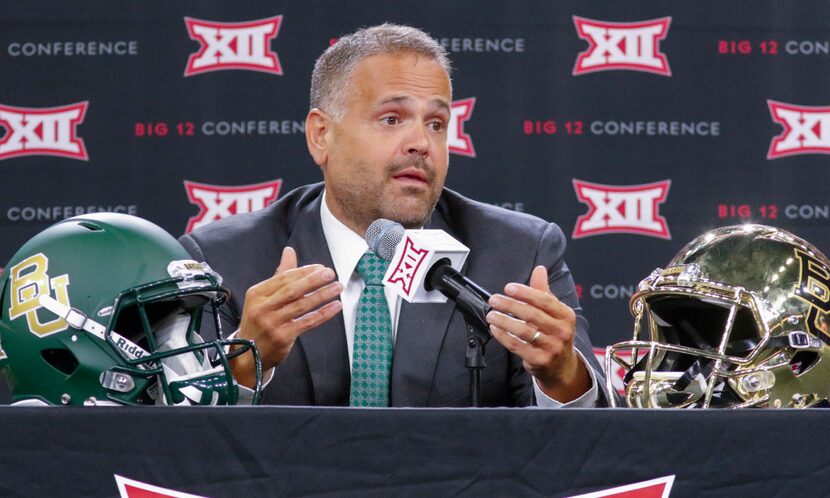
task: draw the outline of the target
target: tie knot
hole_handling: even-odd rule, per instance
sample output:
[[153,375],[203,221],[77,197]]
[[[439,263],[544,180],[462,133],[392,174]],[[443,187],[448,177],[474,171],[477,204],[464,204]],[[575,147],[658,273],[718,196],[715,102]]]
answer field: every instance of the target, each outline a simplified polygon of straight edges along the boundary
[[366,285],[381,285],[384,275],[390,262],[382,259],[373,253],[367,251],[360,259],[357,264],[356,270],[363,280]]

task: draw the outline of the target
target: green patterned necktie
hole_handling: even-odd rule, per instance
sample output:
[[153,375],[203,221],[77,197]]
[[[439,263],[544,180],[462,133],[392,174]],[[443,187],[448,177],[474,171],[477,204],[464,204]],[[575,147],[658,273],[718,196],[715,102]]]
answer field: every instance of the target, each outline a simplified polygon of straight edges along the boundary
[[389,406],[389,386],[393,346],[391,320],[382,282],[385,273],[389,263],[372,253],[366,252],[359,261],[356,270],[364,281],[365,286],[359,300],[355,317],[350,405],[358,407],[380,407]]

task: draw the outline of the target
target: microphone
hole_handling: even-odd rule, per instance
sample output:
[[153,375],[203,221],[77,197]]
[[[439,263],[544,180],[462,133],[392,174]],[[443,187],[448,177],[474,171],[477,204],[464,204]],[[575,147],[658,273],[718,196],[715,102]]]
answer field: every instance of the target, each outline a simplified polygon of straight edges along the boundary
[[406,230],[398,223],[385,219],[377,219],[368,227],[365,239],[371,251],[391,263],[383,279],[384,285],[391,288],[401,297],[411,303],[442,303],[452,299],[470,324],[484,331],[490,331],[485,317],[491,308],[488,302],[491,294],[458,271],[463,265],[469,252],[467,247],[442,230]]

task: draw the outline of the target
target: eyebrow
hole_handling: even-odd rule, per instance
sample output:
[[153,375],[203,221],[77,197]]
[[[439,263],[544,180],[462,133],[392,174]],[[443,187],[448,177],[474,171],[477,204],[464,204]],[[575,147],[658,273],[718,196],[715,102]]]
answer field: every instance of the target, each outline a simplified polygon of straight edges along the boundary
[[[404,104],[408,101],[412,100],[412,98],[407,96],[392,96],[380,102],[380,105],[383,105],[391,103],[395,103]],[[438,98],[434,98],[429,101],[429,104],[435,107],[446,110],[449,113],[451,113],[451,108],[449,104],[445,101]]]

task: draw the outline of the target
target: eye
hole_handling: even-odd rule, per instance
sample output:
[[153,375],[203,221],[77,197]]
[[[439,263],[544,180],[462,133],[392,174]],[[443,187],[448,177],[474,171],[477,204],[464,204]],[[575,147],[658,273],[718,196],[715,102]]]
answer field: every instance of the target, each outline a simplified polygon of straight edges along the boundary
[[389,125],[394,125],[399,123],[400,119],[396,116],[387,116],[382,118],[383,123]]
[[442,121],[434,121],[429,123],[430,128],[434,131],[438,132],[443,131],[446,127],[444,122]]

